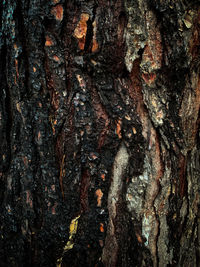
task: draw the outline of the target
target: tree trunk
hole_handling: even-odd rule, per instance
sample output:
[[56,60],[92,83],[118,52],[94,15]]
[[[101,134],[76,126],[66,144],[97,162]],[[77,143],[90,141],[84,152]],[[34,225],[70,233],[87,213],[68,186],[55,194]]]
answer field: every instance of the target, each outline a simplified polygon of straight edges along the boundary
[[0,266],[47,266],[104,266],[108,267],[153,266],[198,266],[200,259],[200,228],[199,205],[200,176],[199,127],[200,84],[199,70],[200,54],[200,1],[168,0],[108,0],[48,0],[5,0],[0,2],[0,183],[0,218],[1,222],[0,249]]

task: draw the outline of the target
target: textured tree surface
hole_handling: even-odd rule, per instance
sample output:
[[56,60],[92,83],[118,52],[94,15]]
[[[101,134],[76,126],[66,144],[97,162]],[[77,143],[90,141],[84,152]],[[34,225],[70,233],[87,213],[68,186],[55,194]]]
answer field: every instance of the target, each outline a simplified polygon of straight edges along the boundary
[[200,259],[200,218],[199,214],[200,168],[199,108],[200,102],[200,1],[166,0],[47,0],[1,0],[0,5],[0,206],[0,266],[18,267],[37,266],[45,267],[62,266],[103,266],[107,267],[156,266],[198,266]]

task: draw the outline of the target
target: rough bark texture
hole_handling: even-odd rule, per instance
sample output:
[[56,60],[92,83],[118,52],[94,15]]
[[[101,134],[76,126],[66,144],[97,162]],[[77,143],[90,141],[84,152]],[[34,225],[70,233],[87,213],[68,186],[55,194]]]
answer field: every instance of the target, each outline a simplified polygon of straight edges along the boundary
[[74,266],[139,266],[198,266],[200,259],[200,228],[199,205],[200,178],[199,125],[200,83],[199,71],[200,53],[200,1],[166,0],[97,0],[86,1],[76,0],[2,0],[0,4],[0,213],[1,228],[0,240],[0,266]]

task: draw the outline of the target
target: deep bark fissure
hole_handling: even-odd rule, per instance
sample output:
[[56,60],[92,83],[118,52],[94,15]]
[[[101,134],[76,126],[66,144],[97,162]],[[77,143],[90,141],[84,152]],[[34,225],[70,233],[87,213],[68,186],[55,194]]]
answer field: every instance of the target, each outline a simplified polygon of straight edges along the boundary
[[62,0],[40,1],[9,0],[7,4],[3,0],[0,4],[0,57],[0,91],[2,95],[0,102],[0,183],[1,213],[0,260],[3,266],[103,266],[107,267],[150,266],[198,266],[199,257],[199,154],[200,90],[199,67],[200,21],[198,1],[123,0],[111,1],[68,1]]

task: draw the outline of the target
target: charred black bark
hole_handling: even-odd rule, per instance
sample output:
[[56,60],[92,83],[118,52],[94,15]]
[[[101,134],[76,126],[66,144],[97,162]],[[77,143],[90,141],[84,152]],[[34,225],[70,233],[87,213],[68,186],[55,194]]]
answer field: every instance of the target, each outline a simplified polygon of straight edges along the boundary
[[198,266],[199,258],[199,171],[199,116],[200,94],[199,65],[200,25],[200,1],[162,1],[156,0],[118,1],[66,1],[62,0],[42,1],[8,0],[0,2],[0,186],[0,220],[1,224],[0,247],[0,266],[170,266]]

